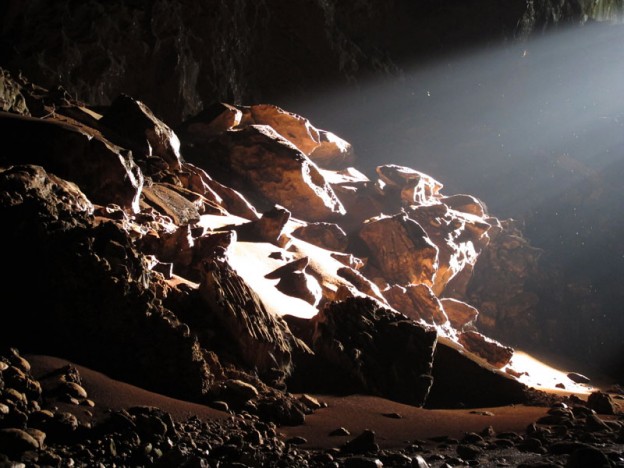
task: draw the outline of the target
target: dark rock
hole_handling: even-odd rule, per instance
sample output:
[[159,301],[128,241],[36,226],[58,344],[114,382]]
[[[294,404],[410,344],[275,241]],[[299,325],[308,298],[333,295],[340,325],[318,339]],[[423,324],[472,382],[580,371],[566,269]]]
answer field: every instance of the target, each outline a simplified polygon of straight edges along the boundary
[[380,307],[370,298],[350,298],[344,301],[328,304],[310,323],[314,328],[311,346],[316,356],[310,366],[302,364],[302,372],[296,374],[295,378],[302,379],[306,387],[340,392],[359,391],[373,394],[415,405],[422,405],[426,399],[431,382],[431,359],[436,338],[435,331],[426,329],[402,315]]
[[5,114],[0,117],[0,127],[7,136],[1,161],[3,165],[20,164],[28,164],[39,165],[59,177],[75,183],[92,201],[103,205],[114,203],[128,210],[139,211],[139,198],[143,184],[143,175],[127,151],[113,145],[106,140],[78,127],[51,120],[44,120]]
[[348,453],[370,453],[377,452],[379,449],[378,443],[377,445],[376,440],[375,432],[371,430],[367,429],[360,434],[347,442],[341,447],[341,451]]
[[0,429],[0,452],[12,456],[18,456],[26,451],[39,449],[40,446],[36,439],[25,431],[17,428],[7,428],[5,429]]
[[298,436],[294,436],[296,437],[292,437],[286,440],[286,443],[292,445],[302,445],[307,443],[308,441],[304,437]]
[[458,455],[462,458],[466,460],[475,460],[483,454],[483,449],[475,445],[469,444],[459,444],[456,449]]
[[566,464],[566,468],[584,468],[588,467],[597,468],[608,468],[613,466],[607,455],[597,448],[591,447],[583,447],[575,450],[571,453]]
[[591,409],[595,410],[597,413],[602,414],[611,415],[615,414],[615,409],[613,401],[609,394],[603,392],[597,391],[598,392],[593,392],[588,396],[587,406]]
[[470,407],[482,408],[498,406],[526,401],[526,386],[504,373],[477,361],[462,351],[459,346],[445,339],[439,339],[436,348],[433,364],[433,384],[427,402],[427,406],[434,407],[458,407],[458,403]]
[[347,436],[352,434],[344,427],[340,427],[336,429],[331,431],[328,435],[333,437],[336,436]]
[[349,457],[344,459],[344,464],[345,468],[380,468],[384,466],[382,462],[379,459],[367,457]]
[[589,383],[590,379],[587,377],[581,374],[575,372],[571,372],[567,374],[567,377],[571,380],[576,383]]
[[245,364],[256,368],[262,374],[276,367],[286,371],[290,370],[292,349],[295,340],[286,324],[281,318],[275,317],[267,311],[259,297],[231,267],[224,258],[218,257],[204,263],[203,279],[200,288],[200,294],[211,312],[217,319],[231,340],[234,347]]
[[147,156],[158,156],[166,162],[171,170],[179,169],[181,164],[180,147],[180,142],[176,134],[169,127],[156,117],[144,103],[124,94],[118,96],[98,122],[115,133],[105,132],[111,140],[140,154]]
[[421,320],[432,325],[434,324],[441,325],[448,323],[448,318],[440,301],[427,284],[410,284],[404,287],[397,284],[383,291],[384,296],[392,307],[412,319],[417,321]]
[[238,239],[242,241],[261,242],[268,242],[281,247],[286,247],[289,241],[289,237],[283,233],[284,228],[290,219],[291,213],[285,208],[278,206],[274,206],[273,208],[263,213],[261,218],[241,225],[233,226],[225,226],[219,230],[235,230],[238,235]]
[[440,301],[443,307],[445,313],[454,329],[462,331],[465,326],[473,324],[476,321],[479,314],[478,310],[474,307],[462,301],[450,298],[441,298]]

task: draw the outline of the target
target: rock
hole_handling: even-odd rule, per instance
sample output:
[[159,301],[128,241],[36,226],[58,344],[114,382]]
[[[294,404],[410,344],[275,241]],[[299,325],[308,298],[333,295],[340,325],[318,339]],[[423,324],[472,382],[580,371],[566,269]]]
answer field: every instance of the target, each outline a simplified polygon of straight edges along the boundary
[[86,399],[88,396],[87,391],[80,385],[74,382],[63,382],[57,389],[57,391],[70,397],[81,399]]
[[474,307],[462,301],[451,298],[441,298],[440,301],[445,313],[451,324],[456,330],[461,331],[463,330],[465,326],[473,324],[476,320],[479,314],[478,310]]
[[183,189],[168,184],[154,183],[144,186],[142,193],[142,200],[144,204],[152,207],[165,216],[169,216],[176,225],[184,225],[196,222],[200,220],[200,214],[206,214],[206,207],[210,205],[209,214],[224,214],[224,210],[219,210],[218,206],[209,204],[207,200],[203,201],[201,196],[194,194],[199,203],[194,203],[182,195]]
[[567,468],[581,468],[592,467],[601,468],[608,468],[613,466],[608,456],[597,448],[593,447],[583,447],[575,450],[571,453],[565,466]]
[[600,414],[611,415],[615,414],[615,407],[612,399],[609,394],[599,391],[595,391],[590,394],[588,398],[587,405],[589,408],[594,410]]
[[206,159],[203,152],[188,155],[201,167],[205,167],[219,180],[232,181],[231,186],[259,204],[269,207],[278,204],[292,212],[295,217],[310,221],[324,221],[341,216],[345,213],[344,208],[316,165],[300,151],[271,128],[265,125],[253,125],[243,129],[226,132],[209,145],[210,159]]
[[355,257],[351,254],[344,253],[332,252],[331,257],[337,260],[346,266],[356,271],[362,269],[365,263],[359,258]]
[[233,347],[245,364],[256,368],[262,374],[275,367],[285,370],[290,369],[293,337],[284,321],[268,312],[258,296],[232,268],[224,258],[217,257],[204,263],[203,277],[199,291],[210,311],[217,319],[231,341]]
[[286,443],[292,445],[302,445],[307,443],[308,441],[304,437],[298,436],[294,436],[296,437],[292,437],[286,440]]
[[480,217],[487,217],[487,211],[482,201],[471,195],[463,194],[458,194],[456,195],[448,196],[440,198],[441,202],[450,208],[457,211],[474,215]]
[[266,279],[279,279],[276,288],[281,292],[286,295],[299,298],[311,304],[316,306],[322,298],[322,290],[320,285],[314,277],[305,273],[305,269],[309,261],[308,257],[301,257],[265,275]]
[[344,169],[355,161],[355,155],[351,144],[334,134],[324,130],[318,130],[319,138],[319,145],[315,148],[308,155],[312,161],[313,161],[320,167],[328,169]]
[[317,398],[307,394],[304,394],[299,397],[299,401],[300,401],[307,407],[313,410],[316,410],[322,408],[322,405]]
[[428,203],[433,199],[438,197],[439,191],[443,188],[442,184],[431,177],[425,174],[407,167],[392,165],[384,165],[376,167],[376,171],[380,178],[388,187],[383,190],[390,190],[399,192],[402,203],[408,206],[414,204],[420,205]]
[[422,205],[414,205],[406,209],[406,214],[423,228],[431,242],[438,248],[438,267],[432,288],[437,295],[441,295],[448,287],[452,290],[463,287],[463,284],[470,275],[481,251],[489,242],[488,230],[492,227],[485,219],[452,210],[442,203]]
[[38,446],[39,450],[45,448],[45,442],[46,436],[45,432],[42,431],[34,428],[26,428],[26,432],[34,439],[37,441]]
[[349,267],[342,267],[337,270],[337,275],[347,281],[359,291],[383,303],[387,302],[384,296],[376,285],[354,269]]
[[476,360],[461,350],[460,346],[447,339],[439,338],[436,348],[433,364],[433,383],[427,401],[427,407],[436,408],[462,407],[477,408],[484,408],[526,402],[526,386],[503,372]]
[[174,131],[157,118],[144,103],[122,93],[113,102],[98,122],[106,128],[112,130],[113,134],[105,131],[106,135],[113,141],[132,150],[136,153],[147,156],[157,156],[166,162],[171,170],[180,169],[181,162],[180,149],[180,142]]
[[266,242],[271,243],[280,247],[286,247],[290,239],[283,231],[291,216],[290,212],[282,207],[275,205],[272,209],[262,214],[261,219],[234,226],[228,224],[219,230],[235,230],[238,235],[238,239],[242,241],[255,242]]
[[156,407],[146,406],[137,406],[128,408],[128,412],[133,418],[137,432],[142,439],[153,440],[167,436],[171,437],[175,437],[176,433],[174,422],[170,414]]
[[369,219],[362,227],[358,236],[364,241],[371,253],[369,264],[373,264],[380,270],[387,281],[402,285],[422,283],[431,286],[433,284],[438,264],[438,249],[429,239],[420,225],[403,214],[399,214],[392,216],[381,216]]
[[513,348],[504,345],[475,331],[466,331],[459,334],[458,338],[458,342],[468,350],[474,353],[485,360],[493,366],[500,369],[509,363],[512,357],[514,352]]
[[16,457],[29,450],[36,450],[40,448],[40,446],[36,439],[25,431],[17,428],[7,428],[3,429],[0,429],[0,452],[11,456]]
[[475,445],[471,444],[459,444],[456,449],[458,455],[462,458],[466,460],[475,460],[483,454],[483,449]]
[[257,389],[252,385],[248,383],[244,382],[240,380],[227,380],[223,384],[229,393],[234,399],[238,400],[247,401],[251,399],[256,398],[259,394]]
[[576,383],[580,383],[581,384],[590,382],[589,378],[581,374],[574,372],[568,372],[567,377],[571,380]]
[[351,435],[350,431],[343,427],[339,427],[339,428],[332,430],[329,434],[329,436],[333,437],[338,436],[346,436]]
[[376,452],[380,449],[376,441],[376,433],[368,428],[361,433],[341,446],[341,451],[347,453],[371,453]]
[[238,126],[241,122],[243,112],[234,106],[220,101],[209,105],[200,112],[184,121],[177,131],[187,145],[193,145],[204,144],[219,135]]
[[348,243],[348,239],[344,230],[334,223],[326,223],[319,222],[312,223],[299,227],[292,232],[293,236],[315,245],[331,251],[342,252],[346,250]]
[[28,164],[39,165],[56,176],[75,183],[92,201],[104,205],[112,203],[135,212],[139,212],[139,198],[143,184],[143,175],[128,152],[84,129],[52,120],[42,120],[26,117],[19,117],[9,114],[3,114],[0,118],[0,127],[5,135],[4,164]]
[[442,325],[448,322],[448,319],[441,302],[435,295],[429,286],[425,284],[411,284],[404,287],[403,286],[395,285],[383,291],[384,296],[392,307],[412,319],[417,321],[421,320],[426,323],[433,325]]
[[[315,367],[296,366],[297,377],[305,381],[310,389],[337,392],[364,392],[415,405],[422,405],[426,399],[430,385],[431,360],[436,339],[436,333],[419,325],[402,315],[380,307],[376,302],[368,298],[350,298],[340,302],[330,303],[311,320],[314,331],[310,345],[316,356],[312,362]],[[395,351],[401,349],[400,354]]]
[[606,431],[610,432],[611,430],[610,426],[596,415],[589,415],[586,419],[585,427],[587,431],[592,432],[601,432]]
[[385,465],[377,458],[364,457],[349,457],[344,459],[344,468],[381,468]]

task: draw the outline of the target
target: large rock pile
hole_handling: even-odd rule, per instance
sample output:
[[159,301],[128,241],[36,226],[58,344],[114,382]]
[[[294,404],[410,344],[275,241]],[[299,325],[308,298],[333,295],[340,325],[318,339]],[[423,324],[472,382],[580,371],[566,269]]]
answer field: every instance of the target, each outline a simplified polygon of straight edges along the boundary
[[[482,203],[470,195],[442,195],[442,184],[421,172],[393,165],[380,166],[373,181],[349,165],[354,161],[353,148],[334,134],[316,128],[306,119],[274,106],[215,105],[172,130],[142,103],[124,94],[100,113],[58,91],[50,92],[3,72],[0,123],[4,137],[0,166],[1,257],[7,276],[3,285],[1,341],[26,350],[61,355],[136,384],[171,395],[203,402],[224,401],[231,407],[283,424],[299,424],[308,410],[286,390],[321,388],[329,392],[361,391],[423,406],[428,400],[474,402],[459,384],[487,373],[488,392],[480,395],[479,403],[488,403],[487,394],[497,403],[522,401],[524,386],[500,370],[507,365],[514,351],[476,331],[479,311],[449,294],[466,291],[467,281],[499,220],[489,217]],[[436,374],[445,383],[436,387]]]

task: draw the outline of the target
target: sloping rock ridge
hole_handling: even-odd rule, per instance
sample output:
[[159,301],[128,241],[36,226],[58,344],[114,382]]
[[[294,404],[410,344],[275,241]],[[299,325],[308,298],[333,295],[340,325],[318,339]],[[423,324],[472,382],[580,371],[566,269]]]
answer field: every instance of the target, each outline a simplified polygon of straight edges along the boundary
[[[503,370],[513,356],[513,349],[479,332],[479,309],[450,295],[467,291],[468,278],[490,243],[490,231],[501,224],[476,198],[462,194],[446,195],[440,182],[413,169],[390,164],[380,167],[372,179],[350,166],[356,160],[354,149],[344,140],[277,106],[240,106],[224,103],[199,114],[173,130],[142,102],[123,94],[108,108],[99,110],[2,72],[3,108],[0,117],[5,149],[0,156],[0,202],[2,261],[8,276],[3,283],[1,341],[22,350],[62,356],[145,388],[201,403],[217,402],[279,424],[300,424],[310,410],[289,391],[364,392],[423,407],[428,401],[474,403],[522,402],[526,388]],[[495,393],[476,395],[464,390],[463,380],[484,374]]]

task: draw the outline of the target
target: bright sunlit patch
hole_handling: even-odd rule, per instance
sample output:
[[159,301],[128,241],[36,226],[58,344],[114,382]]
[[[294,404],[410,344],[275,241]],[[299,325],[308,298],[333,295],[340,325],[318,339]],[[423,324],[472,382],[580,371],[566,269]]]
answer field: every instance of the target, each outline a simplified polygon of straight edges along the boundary
[[[567,372],[555,368],[522,351],[516,350],[511,361],[503,370],[512,373],[516,373],[520,374],[518,378],[521,382],[533,388],[546,391],[556,391],[560,393],[583,395],[587,395],[596,389],[588,384],[579,384],[574,382],[567,376]],[[564,388],[560,388],[562,384]]]

